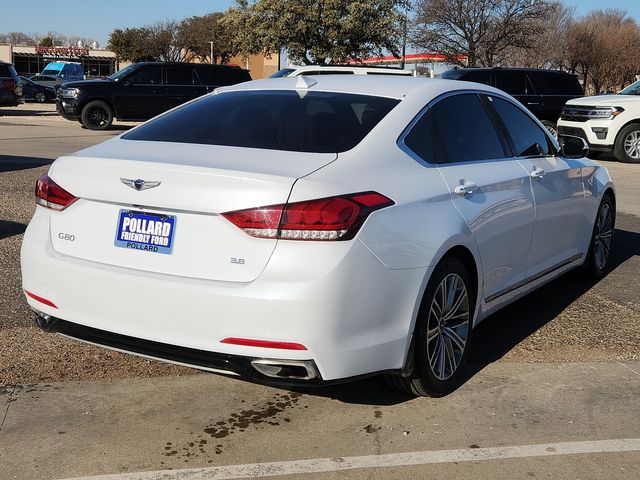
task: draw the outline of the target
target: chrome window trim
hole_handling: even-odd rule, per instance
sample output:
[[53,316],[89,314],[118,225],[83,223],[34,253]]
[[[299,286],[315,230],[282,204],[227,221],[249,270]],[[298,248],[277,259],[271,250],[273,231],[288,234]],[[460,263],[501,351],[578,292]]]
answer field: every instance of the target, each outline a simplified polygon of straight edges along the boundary
[[[518,101],[499,93],[480,89],[461,89],[447,92],[439,95],[428,102],[403,130],[396,141],[396,145],[405,153],[418,163],[428,168],[469,163],[489,162],[499,160],[513,160],[539,158],[557,157],[560,153],[560,147],[558,141],[552,137],[548,131],[534,115],[527,109],[522,106]],[[526,113],[538,126],[557,151],[557,154],[534,156],[507,156],[497,159],[486,159],[469,162],[470,161],[450,162],[444,163],[428,162],[406,145],[405,140],[414,127],[422,118],[434,105],[443,100],[449,97],[468,94],[484,95],[488,97],[492,96],[507,101],[520,110]]]

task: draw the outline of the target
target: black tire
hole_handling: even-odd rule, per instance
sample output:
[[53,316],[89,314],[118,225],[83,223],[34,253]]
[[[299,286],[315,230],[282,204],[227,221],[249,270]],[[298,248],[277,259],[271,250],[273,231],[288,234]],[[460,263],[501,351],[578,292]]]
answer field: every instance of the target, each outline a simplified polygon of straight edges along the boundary
[[640,163],[640,124],[636,123],[625,126],[618,134],[614,146],[614,156],[618,161],[626,163]]
[[80,118],[82,124],[89,129],[94,130],[106,130],[112,125],[113,119],[113,112],[110,106],[104,102],[99,100],[95,100],[86,104],[82,110]]
[[[441,261],[434,271],[426,289],[416,324],[414,335],[415,344],[413,373],[409,377],[389,376],[386,381],[393,388],[419,396],[441,397],[455,390],[459,385],[472,338],[472,325],[475,308],[475,294],[469,274],[462,261],[454,257],[447,257]],[[442,296],[442,284],[453,286],[453,308],[444,311],[444,316],[453,315],[450,319],[443,319],[442,311],[436,315],[438,301],[446,306],[447,302]],[[454,340],[451,331],[457,336],[458,340]],[[461,351],[457,348],[463,339]],[[449,368],[447,372],[447,360],[449,360]],[[455,307],[459,299],[461,304]],[[430,332],[431,339],[426,335]],[[464,285],[464,292],[460,289]],[[441,368],[438,366],[441,360]]]
[[605,273],[610,254],[615,228],[616,213],[615,208],[615,203],[611,194],[605,194],[601,202],[595,221],[590,244],[586,259],[583,268],[589,275],[595,278],[602,278]]
[[557,139],[558,134],[557,133],[557,127],[556,123],[546,120],[542,120],[541,122],[546,129],[551,133],[553,137]]
[[35,102],[40,103],[45,103],[47,99],[46,98],[46,94],[45,96],[44,92],[36,92],[34,96],[34,98]]

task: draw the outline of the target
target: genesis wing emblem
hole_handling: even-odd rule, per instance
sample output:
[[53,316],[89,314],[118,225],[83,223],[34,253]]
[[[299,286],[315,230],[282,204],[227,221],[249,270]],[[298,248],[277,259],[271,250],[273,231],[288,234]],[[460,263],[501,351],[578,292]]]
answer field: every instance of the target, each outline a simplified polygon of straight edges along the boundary
[[141,179],[137,179],[133,180],[133,179],[120,178],[121,182],[129,187],[134,189],[140,191],[156,187],[162,183],[159,181],[145,181]]

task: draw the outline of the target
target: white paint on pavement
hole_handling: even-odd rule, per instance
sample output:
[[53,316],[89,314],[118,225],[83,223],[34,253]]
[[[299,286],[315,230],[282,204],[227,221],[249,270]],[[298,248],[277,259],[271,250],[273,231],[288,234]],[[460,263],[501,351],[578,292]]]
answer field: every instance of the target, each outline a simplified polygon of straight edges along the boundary
[[348,470],[387,467],[395,467],[462,462],[566,455],[640,451],[640,437],[630,439],[616,439],[593,441],[583,441],[485,448],[426,451],[347,457],[308,459],[289,461],[209,467],[188,469],[116,474],[82,477],[76,477],[72,480],[224,480],[267,477],[281,475],[298,475]]

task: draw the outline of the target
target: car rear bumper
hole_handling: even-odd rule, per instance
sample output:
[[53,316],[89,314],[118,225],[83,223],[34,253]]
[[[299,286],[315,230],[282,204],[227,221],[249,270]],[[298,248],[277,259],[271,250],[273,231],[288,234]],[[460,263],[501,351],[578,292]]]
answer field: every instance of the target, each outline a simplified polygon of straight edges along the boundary
[[[49,212],[39,206],[25,234],[21,253],[23,289],[53,302],[55,308],[27,296],[29,305],[43,315],[61,319],[68,323],[134,339],[166,345],[177,350],[188,349],[205,354],[240,357],[245,364],[256,358],[313,362],[319,373],[318,380],[329,381],[402,368],[408,351],[416,305],[425,276],[429,273],[427,268],[392,270],[383,265],[361,241],[314,243],[285,241],[278,245],[267,267],[255,281],[246,283],[223,282],[160,274],[101,264],[59,254],[54,250],[49,233]],[[220,343],[230,337],[302,344],[307,350],[295,350]],[[246,376],[246,369],[233,364],[231,371]],[[152,357],[175,361],[163,355],[147,354]],[[203,368],[202,364],[186,361],[181,363]]]

